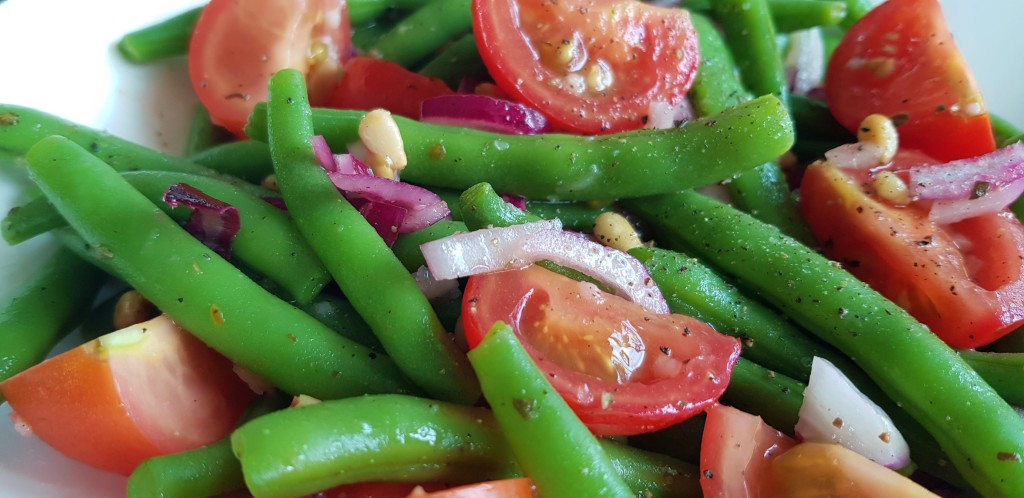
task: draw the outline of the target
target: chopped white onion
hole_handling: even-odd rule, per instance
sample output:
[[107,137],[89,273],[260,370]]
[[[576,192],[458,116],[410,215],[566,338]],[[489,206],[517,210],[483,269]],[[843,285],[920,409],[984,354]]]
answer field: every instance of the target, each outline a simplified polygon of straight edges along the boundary
[[812,369],[795,429],[798,437],[804,441],[838,443],[888,468],[900,468],[910,463],[909,448],[904,438],[884,411],[857,389],[842,372],[827,360],[815,356],[812,363]]
[[460,292],[459,286],[457,280],[452,279],[440,280],[434,279],[430,272],[426,266],[420,266],[413,276],[414,280],[427,299],[432,302],[441,298],[457,296]]
[[850,169],[859,169],[872,168],[885,164],[884,157],[884,149],[879,145],[868,142],[855,142],[841,145],[826,152],[825,155],[828,160],[839,168]]
[[520,225],[480,230],[451,236],[421,245],[421,249],[431,273],[437,279],[450,279],[503,270],[522,268],[541,260],[549,260],[556,264],[577,270],[606,284],[617,294],[641,305],[653,313],[665,314],[669,312],[666,301],[642,264],[626,253],[604,246],[577,234],[562,231],[559,222],[540,221]]
[[811,90],[820,86],[825,74],[825,46],[820,28],[810,28],[810,29],[795,31],[790,34],[790,44],[784,64],[790,92],[797,95],[805,95]]

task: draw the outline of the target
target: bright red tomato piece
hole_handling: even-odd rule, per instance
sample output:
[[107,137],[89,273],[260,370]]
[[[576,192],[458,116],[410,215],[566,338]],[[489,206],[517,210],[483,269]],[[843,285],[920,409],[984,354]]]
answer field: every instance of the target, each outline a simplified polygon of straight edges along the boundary
[[[818,163],[808,168],[801,184],[801,210],[827,256],[842,263],[846,269],[910,313],[951,346],[961,348],[975,348],[988,344],[1016,328],[1024,321],[1024,228],[1010,212],[977,216],[950,225],[938,225],[928,219],[928,206],[912,203],[905,207],[897,207],[875,198],[869,171],[838,169],[834,165]],[[910,152],[900,152],[891,170],[896,172],[921,164],[924,156]]]
[[708,409],[701,445],[700,462],[700,482],[705,498],[752,498],[773,496],[774,482],[771,464],[774,459],[796,445],[796,441],[768,425],[759,417],[728,406],[716,405]]
[[203,10],[195,26],[188,53],[188,66],[193,87],[201,102],[208,110],[212,121],[243,137],[243,127],[255,104],[266,100],[269,77],[276,71],[287,68],[297,69],[306,74],[311,103],[321,104],[339,76],[343,59],[348,56],[350,45],[350,28],[345,0],[212,0]]
[[393,113],[412,119],[420,119],[421,103],[430,98],[454,93],[443,81],[414,73],[393,62],[372,58],[356,57],[351,59],[345,64],[342,78],[333,88],[326,104],[329,108],[369,110],[382,107]]
[[642,127],[651,103],[659,101],[675,105],[682,103],[695,76],[699,59],[696,33],[687,12],[678,8],[661,8],[630,0],[473,0],[473,28],[482,59],[498,86],[514,99],[544,112],[550,121],[562,130],[587,134],[608,133]]
[[526,350],[580,419],[595,433],[601,435],[627,435],[653,431],[689,418],[717,400],[727,385],[740,349],[738,340],[718,333],[705,323],[684,315],[659,315],[648,312],[640,305],[601,291],[592,284],[578,282],[536,266],[522,270],[506,271],[470,277],[465,291],[463,305],[463,325],[468,344],[474,348],[497,320],[509,323]]
[[208,444],[228,434],[253,394],[234,373],[230,362],[178,327],[165,315],[104,336],[50,359],[0,383],[0,390],[7,399],[17,419],[28,425],[36,436],[65,455],[94,467],[127,475],[145,458],[178,452]]
[[937,0],[888,0],[871,11],[848,31],[830,59],[825,82],[829,107],[838,121],[854,132],[865,117],[874,113],[885,114],[897,122],[901,143],[909,148],[918,149],[937,159],[947,161],[985,154],[996,149],[988,115],[979,89],[952,37]]

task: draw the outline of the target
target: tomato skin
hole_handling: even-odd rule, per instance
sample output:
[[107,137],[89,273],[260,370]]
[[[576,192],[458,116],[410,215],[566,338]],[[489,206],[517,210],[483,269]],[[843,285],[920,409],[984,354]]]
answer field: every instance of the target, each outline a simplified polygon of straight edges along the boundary
[[[988,344],[1016,328],[1024,319],[1024,262],[1019,258],[1024,249],[1024,228],[1009,211],[979,216],[953,224],[940,226],[928,220],[927,206],[895,207],[874,198],[861,188],[869,183],[865,172],[857,173],[820,163],[807,168],[802,182],[800,209],[828,257],[842,263],[850,272],[907,311],[952,347],[975,348]],[[895,170],[916,165],[919,159],[905,160],[900,157],[909,153],[900,152]]]
[[143,459],[197,447],[214,441],[229,433],[253,394],[233,372],[230,362],[184,331],[179,329],[166,317],[159,317],[97,339],[45,361],[1,383],[0,390],[8,400],[16,417],[28,425],[36,436],[68,457],[100,469],[128,475]]
[[463,300],[463,326],[469,347],[475,347],[495,322],[501,320],[509,324],[529,354],[584,424],[597,435],[630,435],[653,431],[689,418],[716,401],[727,385],[740,349],[738,340],[718,333],[702,322],[688,316],[651,314],[638,304],[600,291],[592,284],[578,282],[535,266],[523,269],[474,276],[469,279]]
[[362,57],[353,57],[345,64],[342,78],[332,89],[326,103],[328,107],[343,109],[370,110],[383,107],[393,113],[412,119],[420,119],[421,103],[430,98],[454,93],[443,81],[414,73],[393,62],[378,59]]
[[985,154],[995,149],[995,140],[979,89],[962,55],[956,47],[937,0],[889,0],[874,9],[852,27],[835,50],[828,67],[825,82],[829,107],[838,121],[854,132],[864,117],[873,113],[895,116],[905,115],[908,119],[898,127],[901,144],[909,148],[918,149],[937,159],[947,161]]
[[708,409],[701,446],[700,461],[700,484],[705,498],[719,498],[768,497],[773,496],[774,482],[771,464],[774,459],[796,445],[796,441],[768,425],[759,417],[728,406],[717,404]]
[[311,101],[315,106],[323,102],[327,92],[337,79],[343,58],[347,57],[350,45],[350,29],[346,0],[212,0],[203,10],[195,26],[188,51],[189,74],[196,94],[209,112],[213,122],[243,138],[246,119],[256,103],[267,99],[267,87],[270,76],[276,71],[287,68],[297,69],[306,74]]
[[641,128],[652,101],[663,101],[673,105],[681,104],[695,77],[699,59],[696,33],[686,10],[656,7],[628,0],[473,0],[473,31],[485,65],[499,87],[513,99],[540,110],[559,130],[587,134],[608,133]]

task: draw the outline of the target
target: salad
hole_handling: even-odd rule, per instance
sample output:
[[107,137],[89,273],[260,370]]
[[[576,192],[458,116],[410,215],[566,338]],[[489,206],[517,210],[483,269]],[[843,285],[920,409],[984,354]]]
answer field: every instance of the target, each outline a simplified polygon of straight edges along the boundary
[[[98,484],[96,489],[97,494],[110,493],[116,494],[119,493],[123,486],[123,482],[112,476],[103,474],[90,473],[91,477],[90,479],[94,478]],[[24,461],[25,455],[19,447],[25,445],[25,442],[18,440],[17,442],[9,446],[5,444],[3,448],[12,448],[16,450],[8,452],[6,449],[2,453],[5,459],[8,458],[12,461],[18,461],[10,467],[16,469],[15,472],[25,469]],[[177,148],[178,144],[171,142],[167,135],[158,135],[155,140],[157,148],[173,151]],[[161,124],[160,127],[163,133],[167,133],[172,129],[184,129],[185,125],[179,119],[173,123]],[[11,102],[20,103],[24,102],[40,108],[46,109],[46,106],[38,106],[34,103],[15,96],[8,99],[5,94],[1,96],[5,96],[2,100]],[[999,106],[995,98],[988,97],[986,100],[988,104],[988,108],[997,112],[1005,113]],[[184,7],[184,5],[175,5],[174,8],[170,8],[165,12],[161,12],[160,15],[154,14],[154,17],[165,17],[169,14],[180,11],[180,7]],[[563,128],[575,126],[594,126],[590,124],[570,123],[562,121],[557,124]],[[182,67],[180,65],[176,68],[174,68],[174,63],[170,63],[170,67],[167,71],[167,75],[181,74],[176,72],[182,71]],[[18,8],[23,8],[15,1],[14,1],[8,5],[0,6],[0,9],[11,7]],[[164,96],[163,98],[169,98],[176,102],[187,100],[186,96],[181,97],[179,100],[177,96]],[[27,494],[31,494],[34,496],[39,496],[38,488],[32,488],[32,491],[28,491],[27,487]],[[68,115],[69,118],[84,122],[90,122],[89,119],[76,117]],[[41,475],[39,481],[49,481],[51,477],[50,475]],[[68,491],[56,491],[53,495],[66,495]],[[78,476],[76,475],[72,486],[79,486]],[[481,336],[487,331],[485,330],[476,330],[475,333]],[[950,5],[945,6],[948,9],[956,5],[956,2],[946,2]],[[144,71],[135,67],[130,69],[126,69],[125,71]],[[160,117],[166,119],[170,114],[165,115],[160,113],[155,113]],[[1000,93],[997,91],[994,92],[986,90],[986,96],[996,93]],[[136,135],[134,136],[139,137],[140,141],[148,141],[143,136]],[[598,128],[602,128],[606,126],[604,123],[597,123]],[[489,328],[489,325],[480,325],[476,328]],[[59,460],[61,457],[53,456],[46,459],[54,459]],[[54,113],[59,115],[61,114],[60,110],[53,109]],[[140,132],[142,128],[134,128],[133,132]],[[35,486],[31,481],[25,484],[27,486]],[[188,94],[188,90],[186,87],[182,93],[186,95]],[[616,432],[605,430],[604,433],[612,434]],[[176,106],[179,112],[185,106]],[[505,285],[495,284],[501,287],[508,287],[508,282]],[[597,80],[599,86],[601,81],[599,73]],[[68,465],[67,461],[62,463],[56,463],[59,465]],[[612,123],[607,126],[613,127],[618,125]],[[958,40],[962,46],[966,44],[962,41]],[[957,17],[950,15],[950,16],[954,21]],[[114,126],[111,126],[112,131],[116,131]],[[1007,105],[1006,109],[1011,109],[1011,106]],[[125,135],[130,135],[127,129]],[[1014,115],[1007,113],[1007,115],[1013,117]],[[466,289],[467,293],[469,293],[471,289]],[[147,123],[149,118],[153,116],[147,116]],[[123,31],[128,31],[128,27]],[[103,87],[103,82],[99,84]],[[149,115],[154,113],[145,113]],[[478,336],[476,340],[481,339]],[[103,122],[95,122],[101,124]],[[21,468],[17,468],[19,464]],[[19,495],[11,495],[15,497]],[[478,281],[478,282],[483,282],[482,280]],[[983,85],[985,82],[983,79]],[[4,259],[7,260],[6,256]],[[483,285],[482,283],[478,285]]]

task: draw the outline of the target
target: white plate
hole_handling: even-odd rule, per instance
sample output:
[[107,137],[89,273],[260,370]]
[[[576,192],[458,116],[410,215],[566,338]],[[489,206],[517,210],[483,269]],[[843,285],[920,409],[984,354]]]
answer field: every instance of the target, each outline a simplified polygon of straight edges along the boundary
[[[113,46],[120,35],[198,4],[201,0],[132,1],[128,0],[0,0],[0,102],[31,106],[89,125],[107,130],[131,140],[172,153],[180,151],[194,101],[181,60],[144,66],[131,66],[120,60]],[[958,43],[980,83],[990,109],[1024,126],[1024,67],[1017,58],[1021,48],[1015,20],[1024,19],[1024,2],[1013,0],[943,0]],[[0,497],[111,497],[124,495],[124,478],[95,471],[67,459],[35,440],[20,438],[4,420],[9,410],[6,404],[0,407]],[[34,269],[31,256],[47,246],[45,239],[12,248],[0,241],[0,302],[5,302]],[[20,179],[5,167],[0,170],[0,213],[5,213],[17,200]]]

